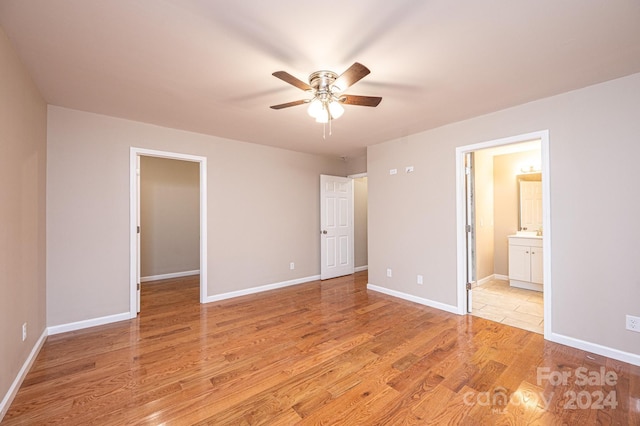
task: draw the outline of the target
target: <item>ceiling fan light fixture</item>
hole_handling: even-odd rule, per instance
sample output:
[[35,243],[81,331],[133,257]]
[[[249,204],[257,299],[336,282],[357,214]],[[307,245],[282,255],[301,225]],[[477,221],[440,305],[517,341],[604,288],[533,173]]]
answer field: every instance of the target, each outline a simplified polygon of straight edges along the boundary
[[314,98],[310,103],[310,104],[307,110],[308,113],[311,117],[316,118],[321,114],[323,109],[323,105],[321,101],[317,98]]
[[337,101],[331,101],[329,104],[329,111],[331,115],[332,119],[337,119],[341,117],[343,115],[344,111],[344,107]]
[[319,123],[328,123],[329,121],[329,110],[323,108],[323,109],[319,111],[318,115],[316,117],[316,122]]

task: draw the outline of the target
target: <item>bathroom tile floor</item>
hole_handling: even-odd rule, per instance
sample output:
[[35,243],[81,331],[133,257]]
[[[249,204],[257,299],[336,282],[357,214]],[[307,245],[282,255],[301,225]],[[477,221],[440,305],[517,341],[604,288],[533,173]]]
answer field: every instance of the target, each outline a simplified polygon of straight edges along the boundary
[[543,334],[543,293],[535,291],[516,288],[510,286],[508,281],[495,279],[473,288],[472,301],[472,315],[541,334]]

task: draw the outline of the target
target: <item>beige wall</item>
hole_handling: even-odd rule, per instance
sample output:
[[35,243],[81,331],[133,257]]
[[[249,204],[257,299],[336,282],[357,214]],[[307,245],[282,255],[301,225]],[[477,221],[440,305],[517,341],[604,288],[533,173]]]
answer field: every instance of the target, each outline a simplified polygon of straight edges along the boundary
[[367,159],[365,154],[364,156],[351,158],[347,158],[345,162],[346,164],[346,171],[347,175],[355,175],[363,173],[366,173],[367,169]]
[[493,171],[493,156],[491,151],[479,151],[474,154],[475,184],[475,207],[476,252],[476,280],[478,281],[488,277],[494,274],[494,194]]
[[531,164],[540,165],[540,150],[534,150],[510,154],[498,155],[494,157],[494,181],[495,241],[494,269],[496,274],[508,276],[508,236],[515,234],[518,230],[518,191],[517,174],[524,165]]
[[[45,298],[46,294],[45,281],[46,264],[45,257],[46,231],[45,213],[46,193],[46,104],[10,45],[4,31],[0,29],[0,349],[0,402],[4,399],[17,375],[45,328]],[[27,340],[22,342],[22,325],[27,322]],[[0,415],[1,420],[7,407],[3,406]]]
[[[208,223],[208,296],[318,275],[320,271],[319,206],[319,174],[345,176],[344,160],[300,153],[166,128],[58,107],[49,106],[48,135],[48,246],[47,307],[48,325],[52,326],[129,312],[129,158],[131,146],[189,154],[207,157]],[[289,262],[295,262],[295,270],[289,270]]]
[[355,267],[363,267],[368,265],[368,260],[367,215],[368,202],[367,197],[368,190],[367,185],[367,177],[363,177],[354,179],[354,263]]
[[[456,147],[548,129],[550,136],[550,189],[551,243],[552,333],[634,354],[640,353],[640,341],[637,334],[625,330],[625,314],[640,315],[640,247],[637,243],[640,231],[634,224],[640,216],[640,198],[629,195],[637,178],[637,160],[640,156],[640,119],[640,73],[630,76],[409,136],[368,148],[369,212],[369,280],[371,284],[453,306],[457,303],[456,252]],[[415,165],[415,173],[389,176],[390,168],[402,170],[405,165]],[[416,285],[415,274],[424,274],[425,285]],[[387,278],[384,271],[389,267],[393,268],[393,278]]]
[[199,163],[146,156],[141,156],[140,190],[141,240],[141,278],[199,270],[200,257],[199,235],[200,229],[199,225],[200,221],[199,198],[200,194],[199,181]]

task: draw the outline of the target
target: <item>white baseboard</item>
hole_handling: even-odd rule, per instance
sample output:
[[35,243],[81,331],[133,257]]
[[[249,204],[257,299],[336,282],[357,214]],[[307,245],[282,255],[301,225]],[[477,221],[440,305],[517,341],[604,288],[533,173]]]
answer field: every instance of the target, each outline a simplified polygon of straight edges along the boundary
[[638,366],[640,366],[640,355],[619,350],[598,344],[551,332],[549,337],[545,335],[545,339],[550,341],[604,356],[631,364]]
[[123,313],[86,320],[48,327],[48,335],[53,335],[87,328],[107,324],[131,319],[130,312]]
[[482,285],[493,280],[501,280],[508,281],[509,277],[505,275],[499,274],[492,274],[488,276],[481,279],[477,281],[474,287]]
[[3,419],[18,391],[44,343],[48,334],[46,327],[32,349],[30,353],[4,397],[0,403],[0,422]]
[[459,314],[458,308],[455,306],[442,303],[404,293],[367,283],[367,289],[403,299],[445,311],[456,314]]
[[203,303],[208,303],[232,298],[247,295],[258,293],[271,290],[295,285],[317,280],[321,279],[319,275],[311,276],[287,281],[250,288],[206,297]]
[[496,275],[492,274],[479,280],[477,280],[474,287],[483,285],[484,284],[493,280],[495,276]]
[[144,282],[162,280],[167,279],[178,278],[195,275],[199,275],[201,270],[193,270],[191,271],[187,271],[172,273],[156,275],[143,277],[140,278],[140,283]]
[[354,272],[359,272],[363,271],[368,270],[368,265],[364,265],[364,266],[355,267],[354,270]]

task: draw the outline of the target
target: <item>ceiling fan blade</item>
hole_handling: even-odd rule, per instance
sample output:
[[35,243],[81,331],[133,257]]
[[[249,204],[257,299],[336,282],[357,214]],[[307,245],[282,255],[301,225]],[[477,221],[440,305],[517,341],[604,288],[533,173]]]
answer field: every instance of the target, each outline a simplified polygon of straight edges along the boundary
[[279,109],[281,109],[294,106],[301,105],[310,101],[306,100],[297,100],[299,101],[295,101],[287,103],[275,105],[270,106],[270,108],[278,110]]
[[275,71],[272,75],[304,91],[309,91],[313,88],[308,84],[302,81],[288,73],[284,71]]
[[332,86],[336,91],[340,92],[344,91],[370,73],[370,70],[365,66],[357,62],[348,69],[341,75],[336,79]]
[[363,96],[353,95],[342,95],[339,99],[340,102],[344,104],[353,105],[364,106],[375,107],[381,102],[382,98],[380,97]]

